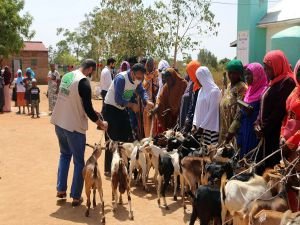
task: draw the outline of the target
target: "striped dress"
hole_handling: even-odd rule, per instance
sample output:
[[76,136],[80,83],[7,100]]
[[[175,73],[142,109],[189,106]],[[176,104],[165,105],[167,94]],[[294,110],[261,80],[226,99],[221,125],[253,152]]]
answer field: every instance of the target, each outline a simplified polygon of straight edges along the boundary
[[203,140],[204,144],[209,145],[211,145],[218,144],[219,134],[219,133],[214,131],[204,130],[203,133]]

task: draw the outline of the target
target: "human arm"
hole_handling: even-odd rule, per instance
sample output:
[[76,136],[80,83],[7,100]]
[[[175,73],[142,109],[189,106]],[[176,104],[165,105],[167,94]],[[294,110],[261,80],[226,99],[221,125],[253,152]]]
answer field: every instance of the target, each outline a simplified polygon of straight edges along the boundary
[[91,99],[91,89],[89,81],[85,78],[81,80],[80,81],[78,87],[79,94],[82,100],[82,102],[85,112],[89,118],[91,120],[96,123],[99,128],[106,130],[107,128],[107,124],[100,120],[97,114],[93,108],[92,102]]

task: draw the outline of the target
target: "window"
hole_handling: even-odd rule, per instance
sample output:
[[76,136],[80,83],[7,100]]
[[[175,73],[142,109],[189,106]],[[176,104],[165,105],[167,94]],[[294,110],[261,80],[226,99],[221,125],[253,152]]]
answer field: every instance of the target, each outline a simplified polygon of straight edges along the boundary
[[37,59],[31,59],[31,64],[32,68],[33,66],[37,66]]

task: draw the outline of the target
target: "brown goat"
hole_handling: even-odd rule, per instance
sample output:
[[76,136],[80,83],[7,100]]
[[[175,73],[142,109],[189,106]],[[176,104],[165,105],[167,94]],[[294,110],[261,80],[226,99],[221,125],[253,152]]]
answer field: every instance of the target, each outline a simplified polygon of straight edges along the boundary
[[102,147],[101,149],[100,145],[95,144],[94,149],[94,150],[91,156],[87,161],[85,166],[82,171],[85,184],[85,190],[87,198],[87,209],[85,214],[88,218],[91,204],[90,196],[91,194],[91,189],[93,189],[93,206],[95,209],[96,205],[96,200],[95,196],[96,194],[96,190],[98,190],[100,198],[102,210],[102,217],[101,221],[103,224],[105,223],[104,206],[103,194],[102,183],[100,172],[99,170],[97,161],[99,157],[100,157],[102,152]]
[[289,210],[287,211],[283,214],[282,219],[280,225],[299,225],[300,223],[300,212],[297,212],[293,213]]
[[260,212],[255,215],[253,221],[252,225],[279,225],[281,221],[281,219],[283,215],[283,213],[281,212],[270,210],[261,210]]
[[111,176],[112,191],[113,201],[114,199],[113,207],[113,211],[115,212],[117,208],[118,196],[118,191],[116,190],[119,190],[120,194],[119,200],[119,204],[123,204],[122,198],[122,194],[124,194],[126,190],[127,191],[129,210],[129,219],[133,220],[133,213],[131,203],[131,195],[130,188],[129,179],[126,162],[125,162],[123,157],[124,153],[120,150],[117,142],[110,142],[110,147],[113,151],[113,157],[112,161],[111,170],[112,178]]
[[211,161],[209,157],[202,157],[188,156],[184,158],[181,160],[182,174],[184,176],[185,180],[188,184],[193,194],[196,190],[196,185],[198,182],[199,186],[201,184],[203,185],[208,183],[207,178],[206,180],[205,167],[206,163],[210,163]]

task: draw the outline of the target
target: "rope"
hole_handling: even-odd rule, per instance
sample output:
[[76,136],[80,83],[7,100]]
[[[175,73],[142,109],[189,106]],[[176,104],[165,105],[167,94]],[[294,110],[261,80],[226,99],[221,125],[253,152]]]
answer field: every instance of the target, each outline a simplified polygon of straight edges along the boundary
[[[263,159],[257,163],[254,163],[251,169],[252,169],[260,165],[266,160],[272,156],[282,150],[280,149],[277,150]],[[231,180],[236,177],[244,173],[250,169],[249,167],[248,169],[246,169],[235,175],[230,178],[230,180]]]

